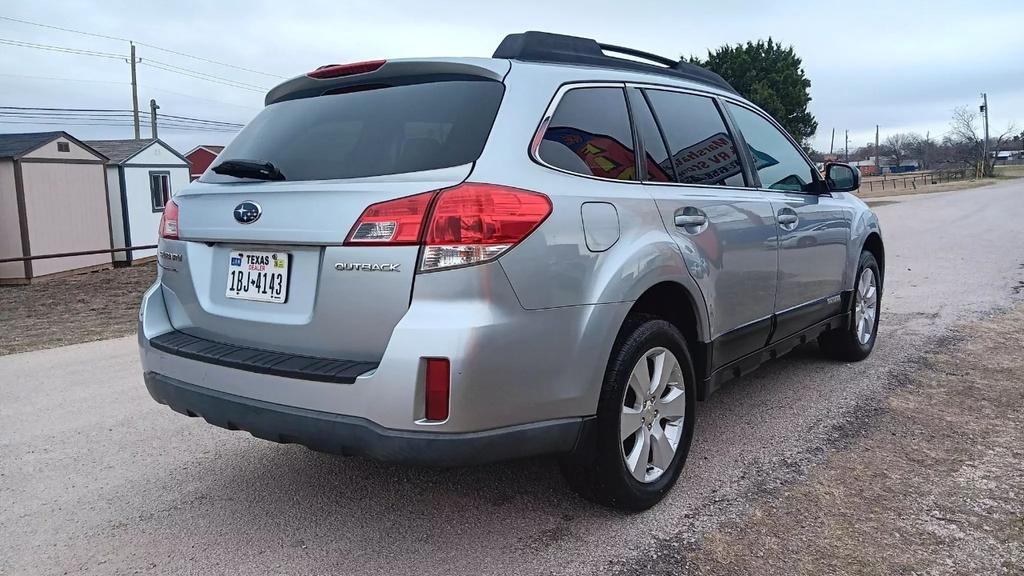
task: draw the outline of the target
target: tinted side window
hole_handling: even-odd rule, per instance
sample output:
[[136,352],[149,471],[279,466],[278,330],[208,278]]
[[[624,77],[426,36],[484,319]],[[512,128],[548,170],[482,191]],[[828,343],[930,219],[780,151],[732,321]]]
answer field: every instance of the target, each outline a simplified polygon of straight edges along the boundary
[[735,145],[713,100],[702,96],[658,90],[648,90],[646,93],[665,134],[679,183],[713,185],[744,186],[742,167]]
[[560,101],[545,133],[539,149],[540,158],[548,164],[575,173],[612,179],[635,180],[636,174],[632,135],[623,90],[619,88],[580,88],[567,91]]
[[675,180],[663,138],[646,100],[642,93],[636,89],[629,89],[629,96],[630,105],[636,130],[643,145],[646,157],[644,161],[646,169],[646,180],[660,182],[670,182]]
[[790,191],[814,191],[816,187],[812,168],[799,151],[781,131],[761,116],[745,108],[727,102],[729,109],[749,148],[757,172],[763,188]]

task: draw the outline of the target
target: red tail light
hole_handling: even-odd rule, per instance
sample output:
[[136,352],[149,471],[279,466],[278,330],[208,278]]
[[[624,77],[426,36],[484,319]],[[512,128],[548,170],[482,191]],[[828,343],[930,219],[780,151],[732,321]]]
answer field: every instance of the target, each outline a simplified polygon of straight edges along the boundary
[[378,69],[386,63],[386,60],[374,60],[340,65],[332,65],[322,66],[306,74],[309,77],[320,79],[332,78],[372,72]]
[[350,232],[345,244],[350,245],[414,245],[419,243],[423,222],[430,204],[436,193],[429,192],[371,205],[365,210]]
[[177,205],[173,200],[169,200],[165,205],[160,222],[158,234],[160,238],[177,240],[179,238],[178,233],[178,227],[179,209]]
[[478,263],[493,259],[524,239],[545,220],[552,210],[550,200],[544,194],[490,184],[468,183],[440,192],[432,210],[425,237],[425,247],[420,267],[421,272]]
[[547,196],[539,193],[491,184],[465,183],[453,188],[406,197],[371,205],[361,215],[347,237],[345,245],[425,245],[419,270],[429,271],[484,262],[495,258],[523,240],[545,220],[551,211],[551,203]]
[[425,407],[425,419],[435,421],[442,421],[447,420],[449,413],[450,381],[450,361],[446,358],[428,358],[426,368]]

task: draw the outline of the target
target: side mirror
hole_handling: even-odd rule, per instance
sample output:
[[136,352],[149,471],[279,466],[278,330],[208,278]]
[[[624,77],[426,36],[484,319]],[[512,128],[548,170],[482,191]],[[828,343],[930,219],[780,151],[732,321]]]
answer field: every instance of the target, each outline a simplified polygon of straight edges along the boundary
[[830,162],[825,164],[825,179],[830,192],[850,192],[858,189],[860,185],[860,174],[859,170],[852,166],[842,163],[834,163]]

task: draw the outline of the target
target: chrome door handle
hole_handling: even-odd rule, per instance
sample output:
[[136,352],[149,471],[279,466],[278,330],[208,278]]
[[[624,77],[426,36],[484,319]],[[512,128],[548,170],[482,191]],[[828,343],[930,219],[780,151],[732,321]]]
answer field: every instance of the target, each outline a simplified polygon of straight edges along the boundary
[[703,214],[680,214],[674,216],[674,222],[677,227],[697,227],[702,226],[707,223],[707,217]]
[[798,216],[795,214],[786,213],[782,213],[778,215],[778,223],[781,225],[790,225],[798,223]]

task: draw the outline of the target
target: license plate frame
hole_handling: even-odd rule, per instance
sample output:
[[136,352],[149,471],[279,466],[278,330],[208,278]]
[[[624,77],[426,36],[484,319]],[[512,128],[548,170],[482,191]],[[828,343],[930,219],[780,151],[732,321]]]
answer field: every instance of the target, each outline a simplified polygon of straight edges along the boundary
[[225,297],[231,299],[276,304],[286,304],[290,287],[291,253],[283,251],[253,250],[231,250],[227,256],[227,268],[225,290]]

